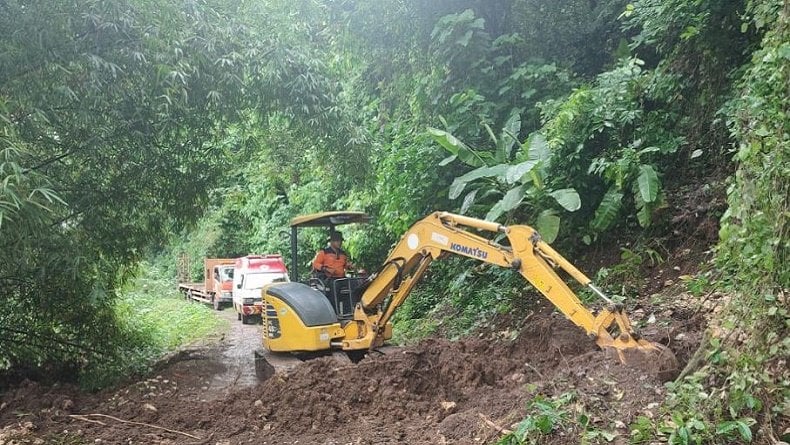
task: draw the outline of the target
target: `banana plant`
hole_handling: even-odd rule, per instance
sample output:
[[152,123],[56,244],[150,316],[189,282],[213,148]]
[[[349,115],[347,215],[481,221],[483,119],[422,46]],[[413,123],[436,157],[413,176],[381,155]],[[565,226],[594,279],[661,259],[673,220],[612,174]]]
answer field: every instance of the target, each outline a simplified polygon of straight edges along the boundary
[[643,158],[661,150],[656,147],[639,148],[641,142],[637,141],[630,146],[617,151],[618,155],[616,159],[609,159],[604,156],[594,159],[587,172],[601,176],[611,185],[596,210],[595,215],[590,225],[594,233],[600,233],[607,229],[617,218],[622,207],[624,197],[630,192],[637,209],[637,219],[641,227],[646,228],[651,225],[653,212],[658,209],[666,206],[661,181],[653,165],[645,162]]
[[485,219],[495,221],[505,215],[507,219],[517,208],[526,207],[535,219],[535,226],[544,239],[551,243],[558,236],[561,218],[559,207],[571,213],[582,207],[579,195],[574,188],[553,188],[547,180],[547,170],[552,154],[544,136],[538,133],[531,134],[524,143],[520,143],[517,136],[521,128],[519,113],[512,113],[497,137],[489,126],[485,126],[493,147],[488,150],[473,149],[448,132],[434,128],[427,129],[433,139],[451,154],[439,164],[445,166],[457,160],[475,169],[455,178],[449,189],[449,199],[457,199],[465,193],[460,209],[460,213],[466,213],[475,203],[482,204],[488,209]]

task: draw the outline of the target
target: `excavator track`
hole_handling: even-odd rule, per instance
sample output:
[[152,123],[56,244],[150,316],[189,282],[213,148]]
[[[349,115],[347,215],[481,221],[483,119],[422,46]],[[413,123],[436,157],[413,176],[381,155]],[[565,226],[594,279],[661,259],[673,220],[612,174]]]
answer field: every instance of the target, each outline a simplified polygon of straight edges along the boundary
[[290,353],[281,353],[271,352],[260,348],[255,350],[254,355],[255,368],[256,376],[261,382],[269,379],[278,373],[287,373],[303,362],[296,356]]
[[342,351],[294,354],[295,353],[282,353],[272,352],[262,348],[256,349],[254,353],[255,369],[258,380],[262,382],[267,380],[278,374],[286,374],[290,372],[299,365],[309,360],[321,357],[330,357],[341,366],[352,366],[367,357],[373,357],[401,353],[403,348],[395,346],[383,346],[370,351],[352,351],[355,353],[349,353]]

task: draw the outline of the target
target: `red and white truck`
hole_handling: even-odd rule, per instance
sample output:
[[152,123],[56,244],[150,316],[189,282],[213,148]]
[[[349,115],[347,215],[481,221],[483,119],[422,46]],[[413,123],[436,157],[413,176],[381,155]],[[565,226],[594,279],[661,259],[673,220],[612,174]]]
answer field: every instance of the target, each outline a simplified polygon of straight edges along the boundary
[[260,317],[263,305],[261,290],[265,285],[277,282],[286,282],[290,281],[285,263],[281,255],[272,254],[268,255],[250,255],[235,259],[233,281],[233,292],[232,296],[233,306],[237,313],[237,318],[247,325],[252,317]]
[[201,283],[194,283],[184,282],[178,284],[178,289],[184,294],[185,298],[194,300],[210,304],[217,310],[221,309],[223,305],[229,305],[233,303],[233,299],[232,295],[234,274],[234,259],[216,258],[206,258],[204,261],[204,281]]

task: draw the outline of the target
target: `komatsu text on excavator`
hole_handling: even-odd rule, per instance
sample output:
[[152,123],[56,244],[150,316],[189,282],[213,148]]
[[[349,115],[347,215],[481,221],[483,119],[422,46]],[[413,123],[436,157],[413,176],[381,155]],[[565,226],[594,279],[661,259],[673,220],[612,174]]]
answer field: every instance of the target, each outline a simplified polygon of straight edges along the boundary
[[[294,353],[344,351],[354,360],[382,346],[392,335],[391,318],[426,271],[432,261],[449,254],[456,254],[511,269],[525,278],[571,321],[585,331],[602,349],[616,352],[621,362],[662,362],[664,371],[677,366],[674,355],[664,346],[641,339],[634,330],[623,306],[612,301],[581,272],[545,242],[533,228],[523,225],[504,226],[497,223],[444,212],[436,212],[413,225],[401,238],[377,273],[365,278],[358,277],[327,281],[315,279],[308,284],[296,282],[272,284],[264,288],[263,341],[264,350],[256,351],[256,372],[262,380],[274,374],[277,357]],[[595,313],[587,308],[554,270],[561,269],[604,301],[606,307]],[[333,230],[335,223],[367,221],[359,212],[330,212],[316,216],[296,218],[291,227],[310,221],[330,221]],[[504,235],[500,243],[469,231],[470,228]]]

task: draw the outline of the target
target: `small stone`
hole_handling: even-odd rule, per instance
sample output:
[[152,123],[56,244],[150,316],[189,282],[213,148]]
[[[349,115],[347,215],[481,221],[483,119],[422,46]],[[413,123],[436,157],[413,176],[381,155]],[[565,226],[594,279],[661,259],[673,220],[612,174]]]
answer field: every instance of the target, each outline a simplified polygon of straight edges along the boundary
[[263,403],[260,399],[256,400],[255,399],[254,406],[256,407],[260,407],[264,404]]
[[272,425],[268,423],[264,425],[262,429],[265,431],[268,431],[272,429]]
[[510,377],[511,380],[515,382],[520,383],[524,382],[525,378],[525,374],[524,373],[516,372],[517,373],[513,373]]
[[668,287],[674,284],[673,280],[669,279],[671,280],[667,280],[664,282],[664,286],[667,287]]
[[443,401],[442,400],[441,405],[444,410],[449,412],[450,411],[455,409],[457,405],[456,402],[452,401]]
[[145,409],[153,412],[157,412],[158,411],[156,407],[154,405],[147,403],[143,405],[144,410]]

